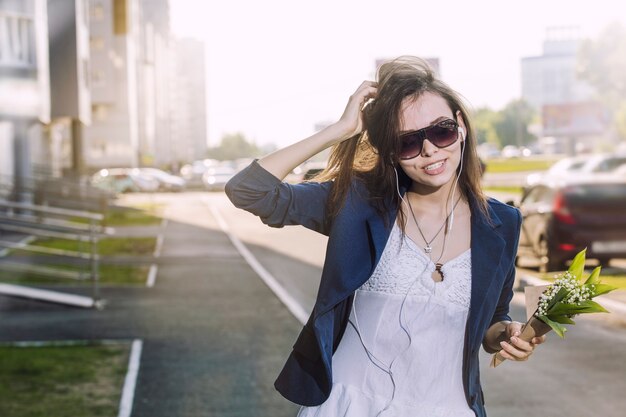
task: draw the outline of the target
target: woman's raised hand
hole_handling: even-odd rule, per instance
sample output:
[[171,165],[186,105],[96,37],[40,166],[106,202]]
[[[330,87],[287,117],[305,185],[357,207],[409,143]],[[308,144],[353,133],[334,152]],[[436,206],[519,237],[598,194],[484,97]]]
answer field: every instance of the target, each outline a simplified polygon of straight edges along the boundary
[[377,83],[370,81],[364,81],[350,97],[345,109],[340,119],[337,123],[345,133],[343,139],[349,138],[361,132],[363,128],[362,111],[366,103],[371,99],[376,97],[377,91]]
[[297,166],[323,150],[338,143],[355,136],[363,130],[362,111],[363,107],[368,100],[376,97],[377,89],[377,84],[370,81],[364,81],[350,98],[342,116],[339,121],[304,139],[286,147],[273,152],[258,160],[259,165],[279,179],[283,179]]

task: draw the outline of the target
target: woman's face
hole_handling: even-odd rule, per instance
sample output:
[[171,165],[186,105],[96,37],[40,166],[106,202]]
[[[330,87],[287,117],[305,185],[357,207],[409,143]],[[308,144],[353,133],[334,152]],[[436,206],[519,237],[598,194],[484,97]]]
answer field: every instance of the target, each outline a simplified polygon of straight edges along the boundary
[[[447,184],[451,184],[456,175],[456,170],[461,160],[461,141],[466,137],[464,133],[459,133],[459,139],[451,145],[444,148],[438,148],[428,140],[424,141],[421,154],[411,159],[399,161],[399,165],[414,182],[414,187],[421,188],[425,191],[434,191]],[[409,97],[403,101],[400,117],[401,133],[415,131],[430,126],[444,119],[455,119],[453,114],[445,99],[435,93],[425,92],[416,99]],[[467,131],[459,112],[455,118],[465,133]]]

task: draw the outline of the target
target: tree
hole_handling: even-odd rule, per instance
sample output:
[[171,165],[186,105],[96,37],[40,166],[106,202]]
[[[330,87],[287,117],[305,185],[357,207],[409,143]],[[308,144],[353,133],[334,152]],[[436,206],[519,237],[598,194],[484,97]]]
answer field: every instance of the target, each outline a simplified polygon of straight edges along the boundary
[[595,88],[601,100],[613,114],[615,129],[622,138],[626,140],[626,27],[619,23],[615,23],[608,26],[599,36],[596,40],[585,40],[581,45],[578,56],[578,76]]
[[206,157],[221,160],[232,160],[240,158],[254,157],[258,156],[262,153],[257,145],[253,142],[249,142],[242,133],[236,133],[232,134],[227,134],[223,137],[219,146],[210,148]]
[[501,147],[500,140],[495,129],[495,125],[499,118],[499,113],[487,107],[483,107],[476,110],[473,115],[473,125],[478,144],[489,143]]
[[494,122],[494,128],[500,143],[503,147],[508,145],[523,146],[528,145],[535,141],[536,137],[528,132],[528,127],[533,120],[535,115],[535,111],[527,102],[522,99],[517,99],[510,102],[498,113],[498,117]]
[[617,109],[626,96],[626,27],[618,23],[610,24],[595,40],[588,39],[582,42],[577,58],[578,62],[577,74],[579,78],[588,82],[598,93],[604,102],[613,110]]

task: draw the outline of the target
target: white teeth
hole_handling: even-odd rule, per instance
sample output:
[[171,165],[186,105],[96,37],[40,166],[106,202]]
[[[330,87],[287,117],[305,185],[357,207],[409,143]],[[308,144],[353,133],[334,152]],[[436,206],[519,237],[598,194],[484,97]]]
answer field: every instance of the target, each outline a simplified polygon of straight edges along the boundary
[[442,161],[426,166],[424,169],[428,171],[437,169],[437,168],[441,167],[444,163],[444,161]]

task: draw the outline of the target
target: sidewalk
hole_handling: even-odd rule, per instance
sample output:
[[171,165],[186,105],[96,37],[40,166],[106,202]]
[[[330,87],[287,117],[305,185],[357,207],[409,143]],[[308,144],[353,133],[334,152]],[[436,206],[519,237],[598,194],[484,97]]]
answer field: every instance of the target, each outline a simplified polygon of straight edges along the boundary
[[[103,287],[102,296],[109,302],[103,311],[73,309],[55,305],[0,297],[0,341],[132,339],[144,340],[132,417],[256,416],[291,417],[296,415],[297,407],[281,397],[273,388],[273,382],[283,364],[300,329],[299,323],[253,271],[234,248],[224,233],[204,225],[195,226],[170,220],[165,227],[150,227],[121,231],[118,235],[147,236],[165,233],[155,287]],[[179,204],[176,219],[205,219],[211,216],[204,205]],[[537,286],[530,275],[519,274],[519,282]],[[89,292],[88,288],[67,288],[74,293]],[[501,385],[498,375],[493,377],[495,386]]]
[[[103,311],[81,310],[30,301],[0,297],[0,341],[119,339],[143,339],[143,347],[132,417],[255,416],[295,416],[297,407],[280,397],[272,386],[301,326],[239,255],[222,232],[170,221],[165,229],[152,228],[153,232],[161,230],[165,233],[162,253],[165,261],[160,263],[155,288],[102,288],[102,295],[109,302]],[[203,206],[184,207],[188,216],[209,216]],[[134,230],[132,234],[146,234],[148,230]],[[79,294],[84,290],[68,289]]]

